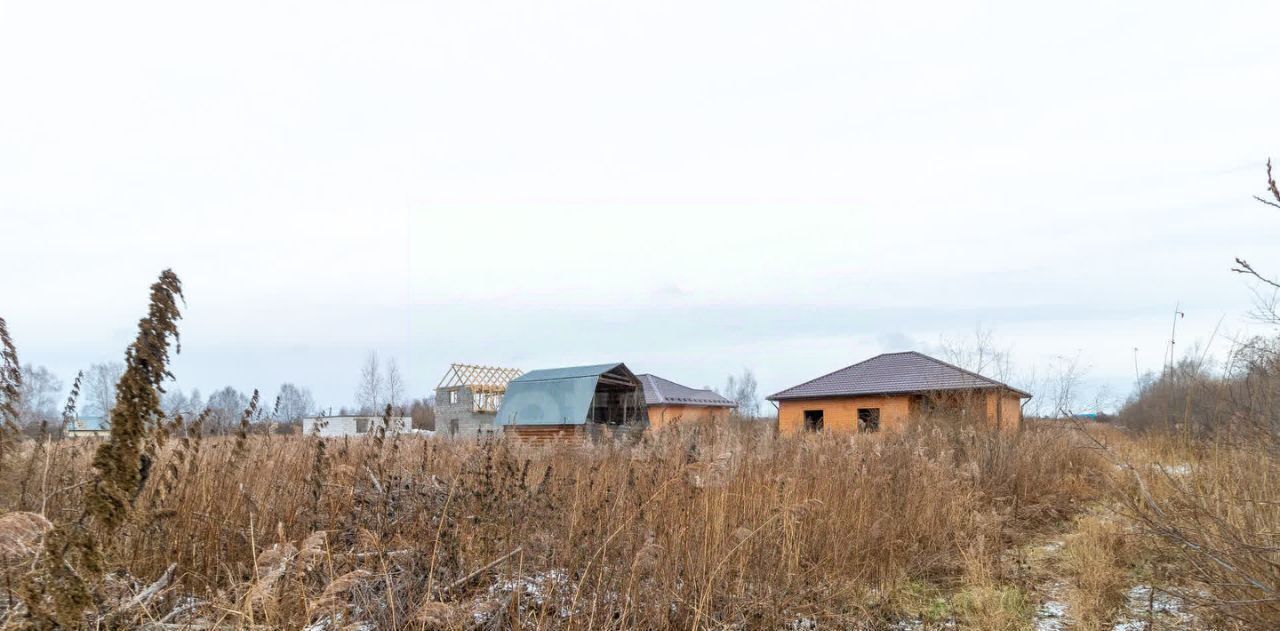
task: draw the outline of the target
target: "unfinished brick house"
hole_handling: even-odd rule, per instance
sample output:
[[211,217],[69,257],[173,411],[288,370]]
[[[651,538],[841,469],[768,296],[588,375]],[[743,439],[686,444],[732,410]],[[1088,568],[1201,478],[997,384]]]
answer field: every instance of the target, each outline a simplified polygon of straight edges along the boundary
[[495,418],[510,381],[520,376],[523,372],[516,369],[454,363],[436,388],[436,434],[453,437],[473,438],[484,433],[493,431]]
[[651,374],[641,374],[636,377],[641,381],[650,430],[657,430],[678,422],[726,421],[736,404],[711,390],[691,388]]
[[1008,385],[917,352],[883,354],[782,391],[767,398],[778,406],[778,427],[781,434],[792,434],[804,431],[869,432],[902,427],[908,419],[932,416],[981,423],[996,429],[1015,430],[1022,424],[1021,403],[1033,395]]

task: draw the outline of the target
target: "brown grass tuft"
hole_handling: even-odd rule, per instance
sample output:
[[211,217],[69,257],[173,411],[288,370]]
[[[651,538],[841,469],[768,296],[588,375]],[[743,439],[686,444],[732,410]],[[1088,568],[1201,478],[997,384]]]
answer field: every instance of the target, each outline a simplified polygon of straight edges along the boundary
[[1068,578],[1070,586],[1068,601],[1082,631],[1104,628],[1124,603],[1126,590],[1130,587],[1131,546],[1124,526],[1112,518],[1086,514],[1077,521],[1074,534],[1068,537],[1062,552],[1062,569]]
[[414,616],[414,621],[428,630],[441,631],[460,627],[465,616],[456,607],[445,603],[434,601],[427,601],[420,606]]
[[39,550],[42,538],[47,531],[52,528],[52,524],[42,515],[29,512],[12,512],[0,515],[0,570],[6,572],[33,559]]

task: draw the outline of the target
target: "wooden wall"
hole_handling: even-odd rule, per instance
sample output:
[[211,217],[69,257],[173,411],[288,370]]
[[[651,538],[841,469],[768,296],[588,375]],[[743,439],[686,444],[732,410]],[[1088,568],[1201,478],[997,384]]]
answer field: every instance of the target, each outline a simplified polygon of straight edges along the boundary
[[562,440],[585,440],[588,436],[586,425],[571,425],[526,425],[504,426],[504,432],[521,440],[543,441]]

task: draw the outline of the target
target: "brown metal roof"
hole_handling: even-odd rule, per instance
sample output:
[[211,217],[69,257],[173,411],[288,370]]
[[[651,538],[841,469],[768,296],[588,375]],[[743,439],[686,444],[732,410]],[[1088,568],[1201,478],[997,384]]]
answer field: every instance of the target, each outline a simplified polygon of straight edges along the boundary
[[711,390],[691,388],[650,374],[637,375],[643,386],[645,401],[647,405],[685,405],[727,407],[732,407],[736,404]]
[[791,399],[930,392],[935,391],[1001,388],[1007,389],[1028,399],[1031,394],[978,374],[914,351],[882,354],[782,391],[767,398],[774,401]]

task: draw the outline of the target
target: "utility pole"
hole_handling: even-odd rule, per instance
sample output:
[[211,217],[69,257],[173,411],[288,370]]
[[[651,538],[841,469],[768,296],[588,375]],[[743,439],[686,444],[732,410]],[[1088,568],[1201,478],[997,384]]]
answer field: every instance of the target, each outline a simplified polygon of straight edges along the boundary
[[1169,344],[1169,356],[1166,368],[1166,373],[1171,373],[1176,361],[1176,326],[1179,319],[1185,317],[1184,313],[1180,311],[1180,300],[1175,306],[1172,324],[1171,338]]

